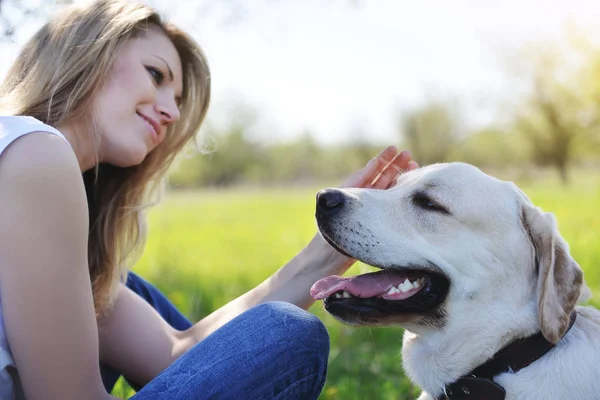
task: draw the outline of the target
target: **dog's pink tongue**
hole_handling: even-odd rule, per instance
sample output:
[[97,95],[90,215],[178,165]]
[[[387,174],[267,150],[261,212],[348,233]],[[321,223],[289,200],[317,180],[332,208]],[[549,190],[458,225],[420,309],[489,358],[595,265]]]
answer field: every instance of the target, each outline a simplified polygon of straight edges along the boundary
[[387,292],[391,286],[395,286],[404,282],[406,276],[399,274],[391,274],[384,271],[380,271],[351,277],[330,276],[317,281],[311,288],[310,293],[313,298],[317,300],[325,299],[336,292],[345,290],[356,297],[366,298],[379,296]]

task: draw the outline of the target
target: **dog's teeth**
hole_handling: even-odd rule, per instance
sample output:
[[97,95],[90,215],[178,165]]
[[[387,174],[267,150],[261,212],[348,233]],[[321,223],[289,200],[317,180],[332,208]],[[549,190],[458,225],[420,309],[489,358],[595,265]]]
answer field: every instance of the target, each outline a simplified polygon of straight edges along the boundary
[[340,292],[336,292],[335,294],[335,298],[338,299],[342,298],[342,294]]
[[342,294],[342,298],[348,298],[352,297],[350,293],[344,290]]
[[414,287],[410,280],[406,279],[403,283],[398,286],[401,292],[407,292],[413,289]]
[[386,293],[386,294],[391,295],[398,293],[404,293],[414,289],[416,289],[422,286],[424,282],[424,278],[420,278],[420,279],[414,282],[411,282],[407,277],[404,282],[401,283],[396,286],[391,286]]

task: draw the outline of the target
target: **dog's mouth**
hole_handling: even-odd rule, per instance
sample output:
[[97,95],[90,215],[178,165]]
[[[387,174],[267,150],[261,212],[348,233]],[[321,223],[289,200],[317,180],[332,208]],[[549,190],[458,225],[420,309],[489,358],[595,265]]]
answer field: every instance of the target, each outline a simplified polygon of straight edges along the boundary
[[445,300],[450,284],[448,278],[440,271],[436,271],[434,267],[421,268],[410,266],[403,267],[389,267],[383,268],[379,271],[350,277],[330,276],[317,281],[310,290],[311,296],[316,300],[322,300],[326,310],[337,318],[347,323],[373,325],[383,325],[396,322],[400,323],[412,316],[428,314],[435,315],[435,309]]
[[398,320],[398,317],[414,314],[423,314],[433,310],[443,302],[448,291],[449,281],[442,273],[426,269],[421,269],[410,267],[397,268],[384,268],[380,271],[350,277],[330,276],[316,282],[311,289],[311,296],[317,300],[324,300],[324,305],[327,311],[345,322],[363,324],[383,324]]

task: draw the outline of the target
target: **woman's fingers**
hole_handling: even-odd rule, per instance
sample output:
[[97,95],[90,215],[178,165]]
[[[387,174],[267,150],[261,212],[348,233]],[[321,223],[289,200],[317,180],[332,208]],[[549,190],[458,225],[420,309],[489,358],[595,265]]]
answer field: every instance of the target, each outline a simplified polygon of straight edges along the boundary
[[369,187],[369,185],[378,174],[382,167],[384,166],[396,155],[397,151],[393,145],[385,149],[378,155],[375,158],[371,159],[367,165],[350,176],[340,187],[358,187],[360,188]]
[[398,152],[395,146],[389,146],[372,159],[365,167],[355,173],[340,186],[343,187],[349,187],[386,189],[394,185],[398,176],[403,172],[417,168],[418,164],[412,160],[411,152],[407,151]]
[[398,176],[403,172],[408,170],[411,159],[411,153],[407,151],[403,151],[396,154],[395,157],[380,169],[378,174],[370,183],[370,187],[378,189],[386,189],[394,185]]
[[410,161],[408,164],[408,166],[407,170],[413,170],[419,168],[419,167],[418,163],[414,161]]

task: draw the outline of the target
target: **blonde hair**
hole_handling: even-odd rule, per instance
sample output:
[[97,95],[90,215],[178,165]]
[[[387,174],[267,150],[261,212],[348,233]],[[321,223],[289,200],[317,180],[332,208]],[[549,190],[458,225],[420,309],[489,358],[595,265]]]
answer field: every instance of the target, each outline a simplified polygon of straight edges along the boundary
[[170,38],[179,53],[183,69],[183,91],[181,96],[180,121],[170,126],[163,142],[145,158],[141,164],[132,167],[122,168],[102,164],[84,174],[90,214],[88,255],[96,312],[100,314],[107,310],[115,299],[119,283],[124,281],[130,264],[141,252],[145,242],[143,211],[175,157],[198,131],[207,111],[210,97],[209,69],[199,45],[189,36],[173,25],[164,21],[155,9],[140,4],[116,0],[103,0],[81,7],[74,7],[44,25],[25,46],[8,73],[3,86],[4,92],[0,99],[0,110],[11,115],[27,115],[53,126],[75,119],[86,122],[92,128],[90,134],[95,144],[100,142],[95,130],[93,100],[107,77],[120,50],[129,39],[141,36],[150,28],[158,28]]

